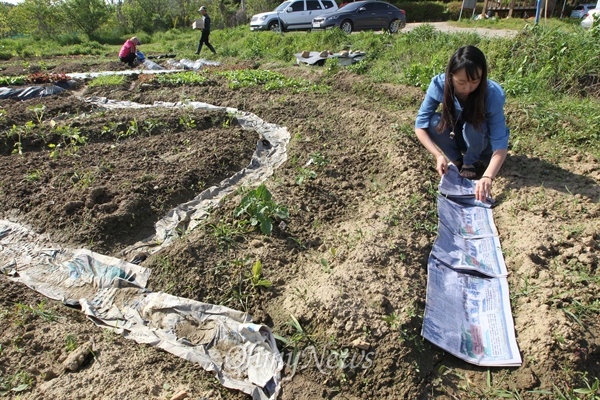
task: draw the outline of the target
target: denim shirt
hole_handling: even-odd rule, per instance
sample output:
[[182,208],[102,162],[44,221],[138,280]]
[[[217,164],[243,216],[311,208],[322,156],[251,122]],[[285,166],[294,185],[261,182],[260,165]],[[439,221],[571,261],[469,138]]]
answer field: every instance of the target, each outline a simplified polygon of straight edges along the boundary
[[[497,82],[488,79],[487,84],[488,85],[487,96],[485,100],[485,119],[489,133],[491,147],[492,151],[508,149],[509,130],[506,125],[503,107],[505,100],[505,95],[503,90]],[[445,78],[445,72],[434,77],[429,86],[424,100],[416,117],[415,128],[428,129],[430,117],[435,113],[439,106],[443,101]],[[455,117],[458,117],[462,112],[462,107],[457,99],[454,98],[456,113]]]

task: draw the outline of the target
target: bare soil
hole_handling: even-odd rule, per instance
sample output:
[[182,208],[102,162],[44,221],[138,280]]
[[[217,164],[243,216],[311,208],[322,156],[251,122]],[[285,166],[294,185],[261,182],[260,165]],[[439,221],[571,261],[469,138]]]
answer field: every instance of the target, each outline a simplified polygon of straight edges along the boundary
[[[424,341],[420,336],[425,299],[427,260],[436,232],[435,190],[439,181],[432,158],[421,148],[410,128],[424,94],[420,89],[390,84],[374,84],[345,70],[328,76],[322,68],[287,67],[278,72],[331,86],[327,94],[286,90],[267,91],[259,86],[230,90],[225,79],[206,71],[208,85],[167,87],[135,75],[122,88],[88,88],[85,83],[62,94],[27,101],[0,100],[5,116],[0,122],[0,217],[27,225],[65,246],[80,247],[119,257],[122,249],[152,234],[152,224],[172,208],[247,165],[258,138],[256,134],[241,130],[224,112],[151,109],[106,112],[78,97],[101,96],[144,103],[190,99],[252,112],[264,120],[287,127],[292,135],[287,162],[265,183],[276,202],[291,209],[285,229],[277,226],[269,237],[257,232],[218,232],[216,226],[234,226],[233,210],[242,197],[233,195],[204,224],[141,264],[152,269],[149,289],[244,310],[304,351],[296,367],[287,365],[280,399],[481,398],[511,395],[515,398],[554,398],[590,384],[600,375],[599,277],[600,166],[590,155],[565,147],[560,163],[511,152],[494,184],[495,218],[507,264],[515,329],[524,364],[518,368],[482,368],[467,364]],[[79,312],[0,275],[0,389],[28,385],[20,392],[9,391],[4,397],[24,399],[168,399],[183,391],[189,398],[242,399],[248,396],[221,387],[210,373],[165,352],[99,329]],[[64,372],[61,363],[72,350],[71,342],[81,346],[93,337],[97,350],[77,372]],[[50,132],[56,124],[78,129],[88,140],[76,148]],[[259,258],[263,264],[263,277],[274,284],[269,288],[253,288],[247,281],[252,263]],[[32,120],[32,133],[21,137],[22,155],[12,153],[18,140],[13,126],[22,126]],[[73,72],[75,60],[59,60],[51,73]],[[80,71],[114,69],[109,63],[77,66]],[[304,329],[300,334],[289,324],[293,315]],[[294,346],[279,342],[287,360]],[[317,174],[299,183],[305,167]],[[508,106],[509,122],[520,113]],[[63,143],[53,158],[50,144]],[[31,110],[38,105],[46,106],[42,116]],[[311,157],[322,162],[305,165]]]

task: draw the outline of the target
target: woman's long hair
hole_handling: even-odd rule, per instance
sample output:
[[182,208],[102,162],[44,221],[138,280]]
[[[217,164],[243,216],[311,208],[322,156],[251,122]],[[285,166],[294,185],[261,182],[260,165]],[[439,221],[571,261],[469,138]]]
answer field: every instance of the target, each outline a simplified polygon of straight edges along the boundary
[[[444,132],[447,128],[454,129],[457,122],[455,115],[454,90],[452,82],[452,74],[462,69],[466,71],[468,78],[472,80],[481,79],[480,83],[476,90],[469,94],[463,108],[461,120],[472,124],[476,129],[480,130],[485,120],[485,101],[487,93],[487,63],[483,52],[474,46],[465,46],[458,49],[449,60],[447,67],[445,76],[444,95],[442,106],[442,116],[440,122],[437,127],[438,132]],[[478,74],[481,69],[481,75]]]

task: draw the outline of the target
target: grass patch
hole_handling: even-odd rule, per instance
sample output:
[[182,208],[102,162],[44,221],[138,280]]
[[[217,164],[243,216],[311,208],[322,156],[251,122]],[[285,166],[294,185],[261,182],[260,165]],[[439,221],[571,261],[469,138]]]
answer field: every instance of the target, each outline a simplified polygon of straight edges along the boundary
[[125,83],[127,78],[123,75],[108,75],[104,76],[99,76],[93,79],[88,83],[88,87],[92,88],[95,87],[101,87],[120,86]]
[[170,74],[157,74],[155,77],[155,81],[159,83],[168,85],[172,86],[193,85],[202,85],[209,79],[202,75],[192,71],[187,71],[185,72],[181,72]]
[[217,75],[224,76],[228,79],[230,89],[236,89],[242,87],[263,85],[266,90],[272,90],[286,88],[291,88],[295,91],[319,91],[321,87],[306,80],[294,78],[290,78],[280,73],[266,70],[232,70],[234,71],[217,72]]

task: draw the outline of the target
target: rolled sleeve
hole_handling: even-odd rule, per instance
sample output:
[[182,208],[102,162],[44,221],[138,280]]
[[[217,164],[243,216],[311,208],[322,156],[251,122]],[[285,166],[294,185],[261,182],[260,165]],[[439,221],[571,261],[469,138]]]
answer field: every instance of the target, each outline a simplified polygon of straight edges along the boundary
[[444,90],[445,74],[440,74],[433,78],[427,90],[425,98],[420,107],[415,123],[415,128],[427,129],[429,126],[430,117],[435,113],[439,105],[443,99]]

